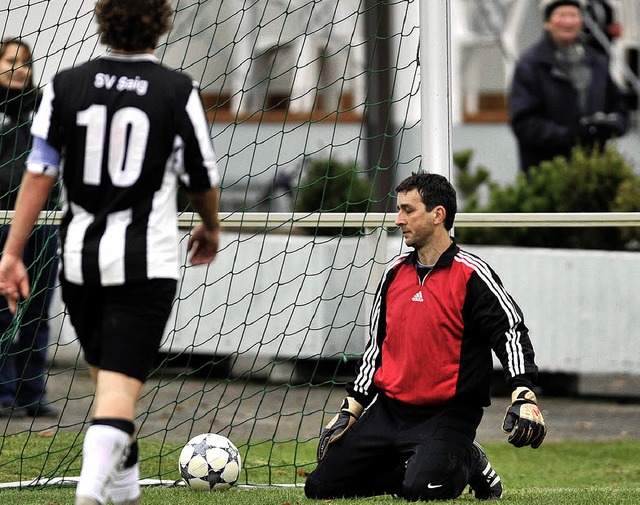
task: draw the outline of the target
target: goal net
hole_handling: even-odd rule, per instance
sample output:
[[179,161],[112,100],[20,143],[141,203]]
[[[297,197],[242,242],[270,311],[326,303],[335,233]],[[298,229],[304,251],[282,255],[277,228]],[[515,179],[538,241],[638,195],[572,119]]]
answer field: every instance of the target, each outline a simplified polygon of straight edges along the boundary
[[[394,184],[422,166],[419,91],[418,0],[387,2],[376,0],[172,0],[176,9],[173,29],[155,51],[163,63],[186,72],[199,82],[222,177],[221,190],[222,233],[219,254],[212,266],[189,267],[185,248],[195,219],[183,198],[179,200],[183,263],[177,294],[156,364],[144,387],[136,421],[142,444],[142,477],[151,483],[178,481],[178,456],[183,445],[195,435],[212,432],[231,438],[245,458],[240,484],[300,484],[314,464],[315,444],[322,427],[338,409],[367,337],[370,307],[378,281],[391,258],[401,252],[402,242],[394,227]],[[636,373],[640,366],[639,356],[627,352],[638,347],[635,289],[640,282],[636,251],[613,259],[608,251],[580,267],[581,252],[559,252],[550,260],[538,250],[526,255],[524,270],[507,250],[484,250],[489,263],[502,261],[501,275],[534,326],[553,325],[536,343],[538,360],[552,371]],[[14,344],[25,324],[50,328],[45,368],[32,380],[45,379],[49,405],[60,413],[54,418],[15,415],[10,405],[0,409],[0,487],[72,482],[79,475],[82,435],[90,420],[93,387],[56,285],[49,315],[21,316],[0,330],[0,373],[12,362],[22,362],[17,378],[0,381],[0,387],[26,388],[25,371],[35,358]],[[1,38],[21,37],[32,46],[34,78],[41,87],[58,71],[104,52],[96,37],[91,3],[80,0],[10,0],[0,5]],[[455,227],[518,226],[639,226],[639,212],[584,214],[458,214]],[[0,130],[1,170],[7,170],[27,154],[6,142],[5,130]],[[42,254],[35,254],[31,276],[34,286],[43,275]],[[41,215],[41,224],[56,224],[61,216],[54,210]],[[495,135],[489,145],[502,158],[508,151]],[[588,276],[603,264],[608,264],[608,276]],[[12,217],[11,209],[2,209],[4,232]],[[492,2],[459,1],[452,6],[488,5]],[[589,295],[607,292],[606,303]],[[562,305],[562,318],[549,318]],[[601,336],[616,335],[615,346]],[[476,93],[464,99],[473,104]]]
[[[400,251],[399,239],[388,240],[389,221],[368,221],[367,216],[393,209],[389,196],[396,178],[420,168],[419,106],[414,103],[417,91],[417,1],[390,3],[365,0],[257,0],[175,0],[174,30],[158,46],[156,54],[167,65],[184,70],[200,83],[222,176],[221,199],[223,226],[219,256],[210,267],[191,268],[186,261],[186,243],[194,217],[181,201],[184,262],[177,294],[157,365],[145,385],[136,422],[142,440],[156,449],[143,451],[143,462],[156,458],[161,462],[141,477],[176,481],[179,447],[198,433],[213,432],[230,437],[247,457],[242,483],[253,483],[252,468],[267,470],[260,483],[300,482],[299,470],[312,465],[312,459],[283,458],[281,448],[314,443],[323,425],[340,405],[345,385],[364,346],[372,293],[388,259]],[[3,482],[58,482],[79,475],[81,435],[89,422],[92,390],[87,370],[56,286],[49,317],[36,317],[35,324],[50,327],[45,376],[49,405],[61,413],[58,418],[16,416],[7,408],[0,419],[0,471]],[[42,87],[60,69],[86,61],[105,50],[96,39],[91,2],[76,0],[11,0],[0,7],[1,38],[20,37],[32,47],[35,82]],[[13,344],[21,326],[15,322],[2,330],[2,366],[26,354]],[[267,458],[251,459],[254,447],[268,447]],[[49,224],[57,222],[58,213],[49,212],[41,218]],[[33,443],[40,437],[49,439],[46,450]],[[5,208],[3,224],[10,224],[12,213]],[[20,369],[14,386],[25,388]],[[16,160],[26,154],[15,150],[10,158]]]

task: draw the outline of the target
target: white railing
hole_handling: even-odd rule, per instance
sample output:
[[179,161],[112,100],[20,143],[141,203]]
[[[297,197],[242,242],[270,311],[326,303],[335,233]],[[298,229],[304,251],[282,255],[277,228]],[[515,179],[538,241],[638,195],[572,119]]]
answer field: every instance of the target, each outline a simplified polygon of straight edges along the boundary
[[[456,227],[612,227],[640,226],[640,212],[602,212],[562,213],[457,213],[455,223]],[[286,225],[293,227],[334,227],[338,226],[379,227],[395,227],[395,213],[295,213],[279,212],[275,213],[263,212],[228,212],[219,214],[223,228],[252,227],[271,228]],[[59,224],[64,213],[58,211],[43,211],[38,218],[38,224]],[[179,228],[188,228],[201,221],[197,214],[185,212],[178,216]],[[0,222],[7,224],[13,220],[14,211],[0,211]]]

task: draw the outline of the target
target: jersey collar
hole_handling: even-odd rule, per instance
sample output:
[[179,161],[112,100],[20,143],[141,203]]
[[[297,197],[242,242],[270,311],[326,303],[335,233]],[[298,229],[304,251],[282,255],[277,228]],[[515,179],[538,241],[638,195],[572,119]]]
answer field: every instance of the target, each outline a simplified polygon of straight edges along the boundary
[[106,51],[106,52],[100,55],[99,58],[120,61],[138,62],[145,61],[155,62],[155,63],[159,62],[158,58],[153,54],[149,53],[127,54],[123,54],[115,53],[110,51]]
[[[437,268],[451,265],[455,256],[459,250],[459,246],[458,246],[454,237],[450,237],[452,238],[452,242],[448,248],[442,254],[438,259],[433,268]],[[417,253],[415,249],[405,258],[404,262],[412,264],[417,265]]]

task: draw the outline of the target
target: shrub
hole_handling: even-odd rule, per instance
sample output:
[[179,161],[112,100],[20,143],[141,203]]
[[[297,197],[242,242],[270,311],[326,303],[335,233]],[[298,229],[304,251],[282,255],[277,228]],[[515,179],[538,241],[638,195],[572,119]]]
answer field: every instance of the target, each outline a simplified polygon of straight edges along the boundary
[[[580,147],[575,147],[570,159],[559,157],[532,168],[527,176],[520,173],[515,184],[501,187],[486,177],[478,178],[489,187],[488,204],[481,206],[476,195],[480,184],[470,189],[466,183],[471,178],[468,158],[465,166],[458,166],[458,181],[461,173],[464,177],[465,186],[460,195],[466,199],[462,211],[469,212],[539,213],[552,212],[630,212],[640,210],[640,178],[614,147],[608,147],[602,152],[587,152]],[[490,244],[543,247],[625,250],[638,241],[640,232],[637,228],[597,227],[578,228],[574,227],[529,227],[512,228],[459,228],[456,232],[459,242],[470,244]],[[462,158],[454,158],[454,165]]]
[[[312,160],[303,170],[302,178],[297,190],[294,207],[295,212],[331,212],[342,213],[367,211],[372,187],[372,182],[359,171],[355,162],[347,163],[341,163],[332,159]],[[350,235],[363,233],[361,228],[326,228],[310,229],[312,233],[327,235]]]

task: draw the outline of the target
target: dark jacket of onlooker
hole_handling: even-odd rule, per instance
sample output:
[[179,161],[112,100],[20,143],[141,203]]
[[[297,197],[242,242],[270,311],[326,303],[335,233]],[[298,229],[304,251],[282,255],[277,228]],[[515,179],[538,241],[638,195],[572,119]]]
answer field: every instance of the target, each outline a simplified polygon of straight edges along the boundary
[[[31,137],[30,130],[33,115],[39,103],[40,93],[35,87],[27,90],[17,89],[8,89],[0,86],[0,210],[13,210],[15,202],[25,168],[25,162],[31,147]],[[58,186],[55,186],[46,206],[48,210],[54,209],[58,203],[59,193]]]
[[0,208],[12,210],[13,208],[24,170],[24,163],[29,152],[31,143],[30,130],[32,116],[37,106],[38,96],[37,90],[33,89],[26,92],[21,89],[6,89],[0,85]]
[[[600,148],[607,138],[619,136],[627,131],[627,113],[623,94],[611,78],[606,57],[587,45],[583,45],[586,63],[590,69],[591,78],[583,111],[579,105],[578,95],[567,72],[558,62],[555,56],[556,47],[550,35],[546,32],[542,39],[523,54],[516,66],[510,94],[510,123],[518,142],[521,169],[527,171],[532,166],[538,166],[542,161],[552,159],[557,156],[569,156],[574,144],[592,145],[599,139]],[[591,127],[593,135],[589,135],[588,121],[603,116],[602,122],[606,123],[607,134],[602,135],[602,128],[597,132]]]

